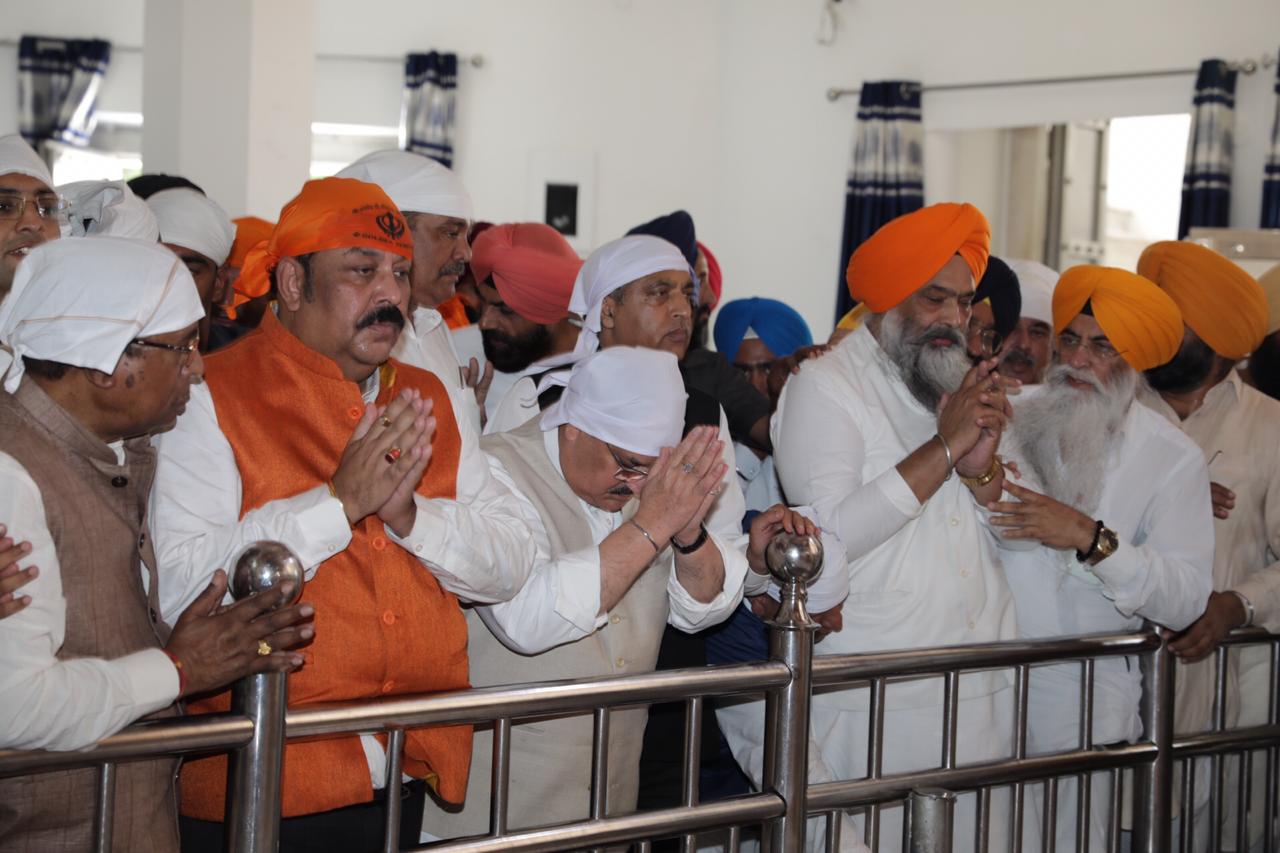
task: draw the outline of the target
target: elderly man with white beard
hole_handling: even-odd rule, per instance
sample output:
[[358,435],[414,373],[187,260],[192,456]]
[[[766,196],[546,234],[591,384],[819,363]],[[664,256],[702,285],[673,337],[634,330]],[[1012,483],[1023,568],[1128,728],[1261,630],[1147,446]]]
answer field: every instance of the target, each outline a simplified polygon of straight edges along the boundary
[[[938,204],[891,221],[861,245],[850,260],[846,278],[852,295],[869,307],[869,319],[820,359],[807,361],[785,386],[772,425],[776,464],[784,490],[791,501],[811,505],[843,544],[849,561],[850,591],[842,612],[848,629],[824,640],[823,652],[848,653],[1001,641],[1016,635],[1012,600],[982,515],[982,504],[998,499],[1004,472],[995,455],[1008,407],[992,359],[971,367],[964,342],[976,282],[983,274],[989,253],[989,228],[985,217],[972,205]],[[941,766],[943,690],[938,678],[888,685],[882,763],[886,774]],[[962,674],[958,698],[957,760],[962,764],[999,758],[1011,752],[1011,703],[1007,678],[999,672]],[[830,771],[838,778],[859,778],[867,774],[868,691],[851,689],[826,693],[813,703],[811,732]],[[955,850],[972,850],[974,814],[969,795],[956,811]],[[901,809],[881,814],[880,851],[899,850]],[[1003,804],[997,799],[992,809],[990,850],[1003,849]]]
[[[1020,635],[1035,638],[1136,630],[1145,619],[1176,632],[1191,624],[1202,613],[1210,593],[1214,543],[1208,476],[1202,452],[1184,433],[1135,399],[1142,372],[1172,359],[1183,337],[1183,322],[1176,304],[1149,280],[1119,269],[1080,265],[1063,274],[1054,292],[1053,313],[1059,349],[1043,386],[1017,401],[1008,446],[1024,484],[1004,483],[1012,499],[990,503],[991,522],[1003,545],[1002,558],[1015,601]],[[1028,745],[1031,753],[1047,753],[1078,747],[1081,666],[1073,662],[1038,668],[1030,681]],[[1108,657],[1095,663],[1093,743],[1104,744],[1133,740],[1140,734],[1140,672],[1135,660]],[[1109,773],[1092,779],[1090,849],[1103,850],[1110,818]],[[1068,780],[1059,785],[1057,849],[1075,849],[1076,783]],[[1034,791],[1023,841],[1038,850],[1040,799]]]

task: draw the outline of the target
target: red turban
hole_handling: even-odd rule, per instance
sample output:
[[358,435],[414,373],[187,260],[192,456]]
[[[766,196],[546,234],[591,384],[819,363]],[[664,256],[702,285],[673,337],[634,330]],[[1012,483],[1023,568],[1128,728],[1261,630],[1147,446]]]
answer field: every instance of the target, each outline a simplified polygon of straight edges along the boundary
[[298,196],[285,205],[269,239],[256,245],[245,258],[236,287],[236,305],[270,291],[269,276],[281,257],[294,257],[331,249],[359,247],[391,252],[412,260],[412,240],[404,218],[382,189],[375,185],[348,178],[325,178],[307,182]]
[[854,299],[866,304],[872,312],[881,313],[892,309],[929,282],[955,254],[959,254],[968,266],[976,283],[984,275],[989,254],[990,228],[984,214],[971,204],[939,203],[896,218],[883,226],[857,248],[850,259],[846,275],[849,290]]
[[1150,280],[1122,269],[1089,265],[1080,265],[1064,271],[1053,293],[1053,315],[1055,332],[1060,333],[1080,314],[1086,303],[1090,304],[1092,314],[1112,345],[1135,370],[1144,371],[1168,362],[1177,352],[1183,340],[1183,319],[1176,303]]
[[552,227],[541,223],[530,222],[496,225],[480,234],[473,244],[471,266],[477,285],[491,277],[504,302],[523,318],[542,325],[554,323],[566,317],[575,279],[583,263],[564,237]]
[[720,300],[722,293],[722,272],[717,260],[708,247],[699,241],[696,245],[702,252],[706,258],[708,269],[707,281],[702,284],[708,286],[714,297],[709,306],[714,309]]
[[1137,273],[1155,283],[1178,305],[1185,322],[1212,350],[1226,358],[1236,360],[1244,358],[1260,344],[1267,332],[1268,310],[1266,298],[1260,284],[1240,267],[1227,258],[1204,246],[1187,242],[1162,241],[1146,247],[1138,262]]

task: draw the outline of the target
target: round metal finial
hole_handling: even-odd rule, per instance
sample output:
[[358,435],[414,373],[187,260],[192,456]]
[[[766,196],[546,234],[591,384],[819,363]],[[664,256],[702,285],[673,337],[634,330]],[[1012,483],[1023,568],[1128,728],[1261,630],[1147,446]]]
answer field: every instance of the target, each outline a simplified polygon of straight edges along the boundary
[[824,559],[823,547],[818,537],[810,535],[797,535],[783,532],[778,534],[769,542],[765,552],[765,561],[771,572],[781,585],[785,587],[793,581],[808,585],[820,574]]
[[281,606],[290,606],[300,597],[304,580],[303,566],[295,554],[281,542],[261,540],[249,544],[236,558],[230,582],[230,590],[233,597],[240,600],[273,587],[284,581],[293,581],[294,593],[289,599],[282,602]]

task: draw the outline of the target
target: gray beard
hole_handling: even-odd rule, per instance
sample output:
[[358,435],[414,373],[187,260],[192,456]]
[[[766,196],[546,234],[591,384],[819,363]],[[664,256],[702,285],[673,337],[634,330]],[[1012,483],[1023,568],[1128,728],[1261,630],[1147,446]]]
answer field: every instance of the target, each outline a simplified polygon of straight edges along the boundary
[[[935,326],[924,329],[909,326],[898,307],[882,315],[877,337],[880,348],[915,398],[929,411],[936,411],[943,395],[955,392],[972,366],[966,351],[964,338],[958,330],[949,327]],[[930,345],[927,341],[936,335],[952,338],[954,346],[941,348]]]
[[[1059,364],[1051,367],[1045,376],[1043,393],[1016,407],[1012,437],[1022,456],[1049,496],[1090,516],[1095,514],[1104,482],[1109,453],[1121,436],[1121,426],[1135,397],[1139,376],[1136,371],[1126,371],[1104,386],[1092,374]],[[1066,384],[1067,377],[1093,382],[1096,392],[1081,391]]]

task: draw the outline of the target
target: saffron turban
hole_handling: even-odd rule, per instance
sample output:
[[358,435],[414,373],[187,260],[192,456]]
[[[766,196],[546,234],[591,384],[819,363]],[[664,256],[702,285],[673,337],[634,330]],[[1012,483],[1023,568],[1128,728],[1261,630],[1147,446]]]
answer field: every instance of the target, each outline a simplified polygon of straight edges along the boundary
[[481,283],[491,277],[504,302],[523,318],[538,324],[550,324],[566,318],[575,279],[583,263],[566,239],[552,227],[541,223],[530,222],[498,225],[484,230],[473,244],[471,266],[476,282]]
[[6,391],[16,392],[24,371],[24,356],[112,373],[129,343],[136,338],[179,331],[197,322],[205,314],[195,284],[185,265],[173,253],[153,241],[102,237],[89,240],[56,240],[34,247],[16,271],[12,290],[0,307],[0,341],[10,347],[14,356],[3,381]]
[[1122,269],[1081,264],[1061,274],[1053,296],[1054,331],[1059,334],[1089,304],[1093,316],[1112,345],[1135,370],[1144,371],[1168,362],[1177,352],[1183,339],[1183,319],[1175,302],[1150,280]]
[[57,189],[69,202],[69,237],[108,236],[138,239],[154,242],[159,240],[159,227],[156,219],[146,202],[138,198],[123,181],[83,181],[62,185]]
[[597,351],[582,358],[569,369],[553,372],[544,377],[538,388],[539,393],[554,385],[565,386],[561,398],[541,414],[540,427],[544,432],[569,424],[600,440],[640,455],[658,456],[664,447],[675,447],[682,439],[687,395],[676,357],[663,350],[619,346]]
[[18,134],[0,135],[0,175],[9,174],[21,174],[40,180],[50,189],[55,188],[49,167],[31,146]]
[[354,179],[377,185],[382,188],[400,210],[406,212],[426,213],[467,220],[474,219],[472,198],[454,172],[440,163],[422,154],[394,149],[370,152],[337,173],[337,177]]
[[1021,298],[1021,308],[1020,317],[1043,322],[1049,325],[1053,325],[1052,297],[1059,275],[1056,271],[1041,263],[1035,261],[1013,259],[1005,261],[1017,277]]
[[161,242],[179,246],[202,254],[219,266],[225,263],[235,239],[235,229],[228,215],[217,203],[200,192],[187,188],[172,188],[153,193],[146,202],[157,219]]
[[226,262],[229,267],[242,268],[249,251],[259,243],[269,240],[276,223],[252,216],[238,218],[233,220],[236,230],[235,238],[228,258]]
[[628,230],[627,235],[650,235],[666,240],[678,248],[691,267],[695,266],[698,245],[696,240],[695,225],[689,213],[683,210],[678,210],[669,214],[661,216]]
[[995,331],[1002,337],[1007,337],[1016,327],[1020,316],[1022,301],[1018,277],[1006,263],[995,256],[990,256],[986,269],[974,292],[974,303],[986,301],[991,305],[993,314]]
[[1280,264],[1265,272],[1258,280],[1260,285],[1263,289],[1269,306],[1269,318],[1267,330],[1268,335],[1280,330]]
[[715,320],[713,335],[716,349],[732,362],[744,340],[757,337],[779,358],[789,356],[801,347],[813,345],[812,335],[805,321],[793,308],[777,300],[757,297],[730,301],[721,308]]
[[699,241],[695,244],[703,253],[707,261],[708,271],[706,284],[713,296],[710,306],[713,310],[721,299],[723,283],[721,268],[716,258],[707,246]]
[[270,290],[270,274],[282,257],[293,257],[332,249],[357,247],[391,252],[412,260],[412,242],[406,222],[385,192],[377,186],[354,179],[332,177],[307,182],[300,193],[282,208],[280,218],[269,239],[250,250],[242,266],[240,278],[243,283],[237,289],[237,304],[248,300],[242,294],[263,294]]
[[1157,284],[1179,307],[1184,321],[1212,350],[1226,358],[1236,360],[1244,358],[1258,346],[1267,333],[1268,307],[1264,292],[1256,280],[1233,262],[1207,247],[1188,242],[1163,241],[1152,244],[1144,250],[1137,264],[1137,273]]
[[853,298],[868,305],[870,312],[882,313],[895,307],[930,281],[954,255],[959,254],[970,269],[975,283],[981,279],[986,269],[989,255],[990,229],[985,216],[971,204],[939,203],[896,218],[880,228],[854,251],[847,268],[846,281]]

